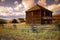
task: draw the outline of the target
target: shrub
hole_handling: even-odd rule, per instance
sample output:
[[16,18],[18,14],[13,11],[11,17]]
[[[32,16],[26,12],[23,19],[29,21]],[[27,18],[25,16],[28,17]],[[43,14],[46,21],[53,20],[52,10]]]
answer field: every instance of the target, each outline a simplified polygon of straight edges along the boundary
[[59,30],[60,32],[60,23],[57,23],[56,26],[57,30]]

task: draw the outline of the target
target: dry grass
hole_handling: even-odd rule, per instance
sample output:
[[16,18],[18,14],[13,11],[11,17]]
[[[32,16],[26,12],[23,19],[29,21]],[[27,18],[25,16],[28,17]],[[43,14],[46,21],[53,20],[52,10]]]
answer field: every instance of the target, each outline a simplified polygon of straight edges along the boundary
[[[59,39],[59,31],[57,29],[55,30],[55,27],[52,27],[50,26],[49,29],[46,29],[49,25],[47,27],[45,26],[45,27],[37,27],[37,31],[35,33],[32,32],[32,30],[29,29],[3,29],[3,28],[0,28],[0,40],[4,39],[3,40],[6,39],[6,40],[58,40]],[[54,30],[51,30],[54,29]],[[53,28],[51,29],[51,28]],[[46,28],[45,28],[46,27]],[[46,30],[45,29],[46,29]]]

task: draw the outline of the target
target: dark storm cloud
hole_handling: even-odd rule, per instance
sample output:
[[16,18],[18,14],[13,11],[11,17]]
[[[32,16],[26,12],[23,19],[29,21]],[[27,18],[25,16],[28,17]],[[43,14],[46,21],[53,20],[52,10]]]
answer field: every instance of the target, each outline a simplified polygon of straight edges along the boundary
[[53,4],[54,0],[47,0],[47,5],[49,5]]
[[[6,1],[2,3],[1,0],[0,1],[0,6],[14,6],[14,1],[18,1],[19,5],[22,1],[23,0],[4,0]],[[46,0],[47,5],[49,5],[54,4],[55,0]],[[38,1],[38,0],[34,0],[36,4]],[[60,0],[59,1],[55,4],[59,4],[60,2]]]
[[1,2],[1,0],[0,1],[0,6],[14,6],[14,1],[18,1],[19,5],[20,4],[22,0],[5,0],[5,2]]
[[55,3],[56,4],[60,4],[60,0],[56,3],[55,0],[47,0],[47,5],[51,5]]
[[39,2],[37,1],[39,0],[35,0],[35,3]]

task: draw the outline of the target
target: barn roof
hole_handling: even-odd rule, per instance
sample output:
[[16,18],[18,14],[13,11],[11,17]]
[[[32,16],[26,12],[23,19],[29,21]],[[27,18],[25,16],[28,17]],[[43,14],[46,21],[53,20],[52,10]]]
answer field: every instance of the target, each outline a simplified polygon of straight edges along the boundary
[[41,8],[37,5],[36,5],[31,8],[26,11],[31,11],[40,9]]
[[[37,10],[41,9],[41,8],[49,11],[51,10],[49,10],[42,6],[38,4],[35,5],[31,8],[26,11],[27,12]],[[52,12],[53,11],[51,11],[51,12]]]

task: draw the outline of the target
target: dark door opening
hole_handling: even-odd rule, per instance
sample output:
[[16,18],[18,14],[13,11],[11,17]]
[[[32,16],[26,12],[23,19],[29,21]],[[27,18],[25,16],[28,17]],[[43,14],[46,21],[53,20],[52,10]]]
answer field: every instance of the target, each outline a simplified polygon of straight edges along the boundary
[[51,20],[45,19],[47,20],[41,20],[41,24],[52,24],[52,20]]

